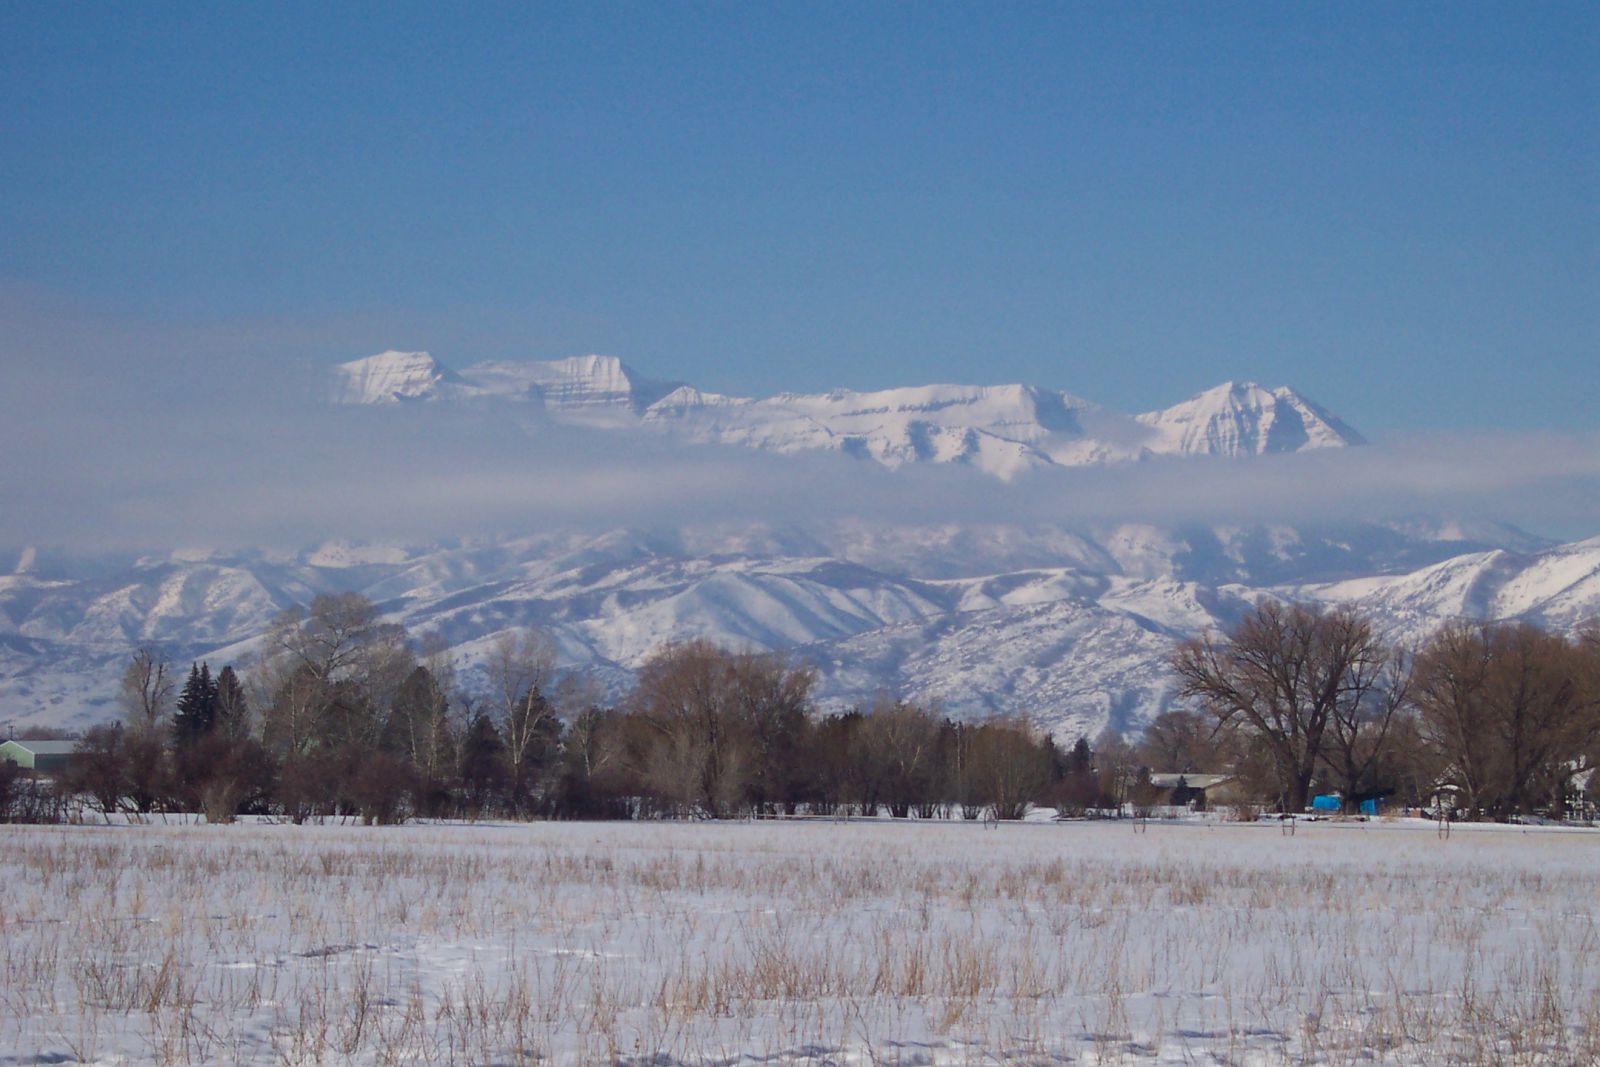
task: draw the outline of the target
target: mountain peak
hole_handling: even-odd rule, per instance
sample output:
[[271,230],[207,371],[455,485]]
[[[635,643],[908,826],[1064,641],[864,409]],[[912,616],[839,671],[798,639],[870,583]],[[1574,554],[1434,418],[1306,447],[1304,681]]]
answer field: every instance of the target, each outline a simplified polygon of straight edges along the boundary
[[434,359],[429,353],[389,350],[378,354],[340,364],[334,368],[333,398],[336,402],[352,404],[376,404],[417,401],[437,398],[442,384],[460,384],[460,377]]
[[1365,444],[1361,435],[1316,404],[1285,385],[1270,390],[1250,381],[1227,381],[1169,408],[1136,416],[1138,421],[1156,432],[1156,439],[1149,448],[1155,454],[1184,454],[1239,455],[1292,452]]
[[1193,404],[1203,401],[1219,404],[1227,404],[1249,406],[1269,406],[1274,398],[1281,393],[1294,393],[1285,386],[1276,389],[1265,387],[1252,380],[1234,380],[1230,379],[1194,395],[1184,402]]

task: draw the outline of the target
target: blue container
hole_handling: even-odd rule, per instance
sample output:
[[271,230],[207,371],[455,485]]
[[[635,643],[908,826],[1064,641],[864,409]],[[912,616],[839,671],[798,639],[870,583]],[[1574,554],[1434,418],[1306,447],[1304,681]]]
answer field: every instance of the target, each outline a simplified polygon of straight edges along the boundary
[[1322,812],[1338,812],[1341,808],[1341,799],[1338,795],[1324,794],[1313,797],[1311,806],[1313,811]]

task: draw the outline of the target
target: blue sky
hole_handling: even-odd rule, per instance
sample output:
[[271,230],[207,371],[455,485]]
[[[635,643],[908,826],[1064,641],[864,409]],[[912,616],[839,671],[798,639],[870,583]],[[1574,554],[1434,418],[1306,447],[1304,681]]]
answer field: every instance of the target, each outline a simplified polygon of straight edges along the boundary
[[[1366,432],[1594,429],[1600,370],[1600,7],[1590,4],[1056,4],[104,5],[3,3],[0,15],[0,294],[68,337],[80,318],[126,321],[188,353],[181,369],[344,359],[391,347],[426,348],[448,363],[601,351],[717,391],[748,393],[954,381],[1026,381],[1064,388],[1125,411],[1160,407],[1227,378],[1294,384]],[[128,356],[86,345],[59,357],[87,370]]]

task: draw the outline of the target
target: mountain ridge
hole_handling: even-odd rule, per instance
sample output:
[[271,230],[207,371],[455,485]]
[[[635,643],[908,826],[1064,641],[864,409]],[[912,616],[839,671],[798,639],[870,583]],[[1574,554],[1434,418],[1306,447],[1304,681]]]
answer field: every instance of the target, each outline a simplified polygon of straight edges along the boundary
[[931,384],[861,392],[842,388],[815,394],[785,392],[761,399],[706,392],[686,383],[648,378],[616,357],[592,355],[548,361],[489,361],[451,371],[427,353],[390,351],[335,366],[328,395],[335,403],[377,405],[425,402],[512,402],[533,404],[559,421],[638,426],[704,444],[725,444],[785,454],[830,450],[894,467],[915,463],[960,463],[1007,481],[1037,468],[1138,461],[1157,456],[1247,456],[1357,446],[1366,440],[1336,416],[1290,388],[1228,382],[1164,409],[1131,416],[1113,411],[1064,391],[1020,383],[992,385]]
[[[0,719],[78,728],[115,715],[116,681],[131,649],[152,644],[173,661],[246,662],[279,611],[324,593],[359,592],[415,635],[438,634],[471,680],[497,635],[529,625],[549,633],[564,668],[588,672],[616,699],[660,644],[696,638],[787,655],[815,666],[819,707],[838,710],[885,693],[935,703],[958,717],[1002,710],[1026,714],[1064,740],[1105,729],[1134,730],[1176,700],[1166,656],[1180,639],[1230,625],[1262,597],[1358,604],[1392,634],[1411,642],[1450,618],[1518,619],[1569,631],[1600,613],[1600,537],[1558,546],[1497,523],[1414,515],[1391,522],[1170,523],[1020,518],[1026,514],[1073,515],[1071,498],[1041,513],[1022,506],[1035,495],[1078,480],[1121,486],[1122,474],[985,484],[957,519],[923,519],[875,500],[856,515],[862,486],[902,478],[843,464],[778,460],[756,464],[782,494],[787,468],[828,467],[815,507],[779,524],[651,502],[615,527],[564,526],[532,505],[520,533],[406,542],[327,541],[295,549],[189,550],[92,558],[40,545],[0,557]],[[1030,385],[940,386],[733,398],[642,375],[614,356],[477,364],[457,372],[424,353],[386,352],[339,367],[325,400],[392,409],[409,442],[422,405],[461,404],[467,417],[447,420],[451,433],[508,433],[518,463],[524,438],[556,422],[621,433],[599,462],[625,469],[654,444],[642,433],[791,454],[827,449],[886,467],[931,466],[903,481],[918,495],[981,482],[939,465],[972,465],[1004,482],[1034,469],[1193,455],[1223,457],[1355,446],[1360,434],[1294,390],[1230,381],[1160,411],[1125,416],[1063,391]],[[407,453],[388,477],[410,478]],[[504,403],[515,417],[478,417]]]
[[416,545],[331,542],[292,553],[180,553],[101,563],[58,558],[47,578],[28,567],[0,576],[0,718],[77,728],[115,715],[116,680],[130,650],[143,643],[163,649],[174,661],[246,662],[277,612],[323,592],[359,591],[414,634],[438,633],[471,676],[497,633],[536,625],[552,636],[565,668],[587,670],[616,699],[652,650],[665,642],[697,638],[784,654],[817,668],[819,706],[835,711],[886,693],[933,702],[961,717],[1002,709],[1027,714],[1065,740],[1106,729],[1133,730],[1176,700],[1165,657],[1176,642],[1207,628],[1225,627],[1262,596],[1359,605],[1394,637],[1413,641],[1449,618],[1519,619],[1569,632],[1600,613],[1600,539],[1539,547],[1507,530],[1504,543],[1426,539],[1382,526],[1159,528],[1133,524],[1097,529],[970,524],[966,528],[864,525],[845,520],[805,529],[754,526],[554,532],[518,537]]

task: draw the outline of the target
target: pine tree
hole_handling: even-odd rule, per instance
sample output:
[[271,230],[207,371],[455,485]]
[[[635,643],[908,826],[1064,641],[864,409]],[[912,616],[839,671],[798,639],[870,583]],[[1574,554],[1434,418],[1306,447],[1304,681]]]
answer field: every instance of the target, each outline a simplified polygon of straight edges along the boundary
[[176,747],[185,748],[210,733],[216,724],[217,687],[210,674],[208,663],[191,666],[191,672],[180,695],[173,719],[174,742]]
[[249,713],[244,688],[232,666],[227,664],[216,676],[213,721],[215,728],[233,738],[242,738],[249,733]]

